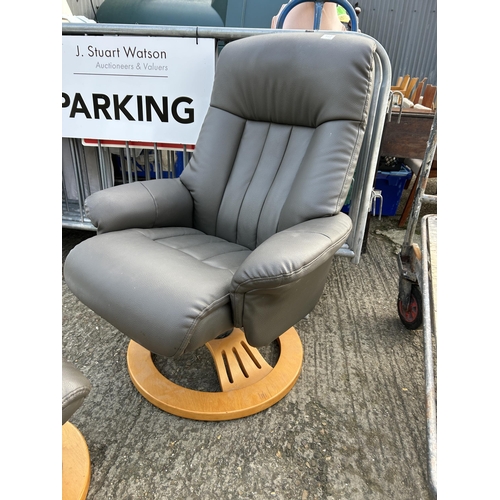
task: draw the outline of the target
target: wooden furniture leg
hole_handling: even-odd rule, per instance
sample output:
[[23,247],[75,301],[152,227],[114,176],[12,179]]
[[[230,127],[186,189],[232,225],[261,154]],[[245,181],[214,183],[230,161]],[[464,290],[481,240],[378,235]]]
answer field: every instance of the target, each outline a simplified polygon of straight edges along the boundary
[[[410,213],[418,184],[421,171],[421,167],[416,177],[410,192],[410,194],[406,203],[402,214],[400,218],[398,223],[398,227],[403,227],[406,223]],[[434,160],[429,173],[429,178],[437,178],[437,164],[436,160]],[[425,183],[423,187],[425,190]]]

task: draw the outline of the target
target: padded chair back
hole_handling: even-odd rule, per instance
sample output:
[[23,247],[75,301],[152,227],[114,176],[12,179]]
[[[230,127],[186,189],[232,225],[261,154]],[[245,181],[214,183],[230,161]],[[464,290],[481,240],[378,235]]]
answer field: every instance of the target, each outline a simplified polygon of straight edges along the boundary
[[261,35],[229,43],[221,52],[217,67],[214,88],[209,109],[192,159],[180,177],[194,199],[194,227],[204,232],[253,249],[273,234],[309,219],[334,215],[341,210],[350,186],[366,126],[373,84],[375,42],[367,37],[356,37],[349,34],[283,33]]

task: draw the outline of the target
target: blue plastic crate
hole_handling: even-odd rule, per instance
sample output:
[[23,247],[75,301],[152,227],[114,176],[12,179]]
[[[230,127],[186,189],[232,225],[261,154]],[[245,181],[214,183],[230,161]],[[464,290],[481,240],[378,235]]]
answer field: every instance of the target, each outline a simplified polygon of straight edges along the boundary
[[[134,177],[137,177],[138,180],[143,180],[147,178],[147,174],[146,170],[149,169],[149,179],[155,179],[156,177],[154,162],[153,151],[146,150],[146,153],[142,152],[139,156],[141,157],[141,161],[135,161]],[[179,177],[184,169],[183,151],[174,151],[175,156],[174,171],[174,177]],[[128,177],[127,165],[126,164],[122,166],[122,163],[119,155],[113,154],[113,161],[121,173],[121,174],[124,179]],[[164,170],[162,173],[162,178],[167,178],[172,176],[172,173]],[[146,167],[145,160],[147,157],[147,165]]]
[[[388,172],[378,171],[376,175],[375,189],[381,190],[383,199],[382,202],[382,216],[394,216],[397,211],[405,184],[412,176],[412,170],[405,165],[403,165],[399,171],[390,171]],[[380,209],[380,199],[375,199],[375,215],[379,215]]]

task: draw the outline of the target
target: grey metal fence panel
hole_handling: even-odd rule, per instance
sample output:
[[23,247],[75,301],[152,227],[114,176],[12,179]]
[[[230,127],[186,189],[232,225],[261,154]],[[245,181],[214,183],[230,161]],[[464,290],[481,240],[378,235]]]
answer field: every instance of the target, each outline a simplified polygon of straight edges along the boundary
[[394,85],[398,76],[409,74],[413,77],[423,78],[427,76],[427,84],[437,85],[437,0],[359,0],[358,4],[361,9],[360,20],[360,28],[362,32],[367,34],[378,40],[385,49],[391,62],[393,79],[392,84]]
[[[352,6],[357,4],[362,9],[359,22],[361,31],[378,40],[388,53],[392,68],[393,85],[398,77],[407,74],[421,79],[426,77],[428,84],[437,85],[437,0],[361,0],[357,2],[351,1]],[[287,0],[228,0],[226,14],[224,21],[226,27],[239,27],[266,28],[270,27],[272,17],[277,14],[281,5],[287,3]],[[91,19],[95,19],[95,13],[104,0],[66,0],[74,15],[84,15]]]
[[98,9],[104,0],[66,0],[67,4],[71,11],[74,16],[82,16],[86,17],[91,20],[95,20],[95,16]]

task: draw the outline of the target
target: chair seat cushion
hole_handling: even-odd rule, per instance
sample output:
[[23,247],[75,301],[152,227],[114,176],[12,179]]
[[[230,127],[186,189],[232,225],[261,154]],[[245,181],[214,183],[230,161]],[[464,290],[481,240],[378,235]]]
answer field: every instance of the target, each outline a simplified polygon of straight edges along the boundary
[[231,281],[236,270],[251,252],[247,248],[204,233],[193,228],[169,227],[170,228],[132,229],[98,235],[83,242],[72,250],[65,263],[65,278],[69,286],[85,304],[128,336],[152,352],[169,357],[177,357],[200,346],[232,328],[233,324],[229,292]]

